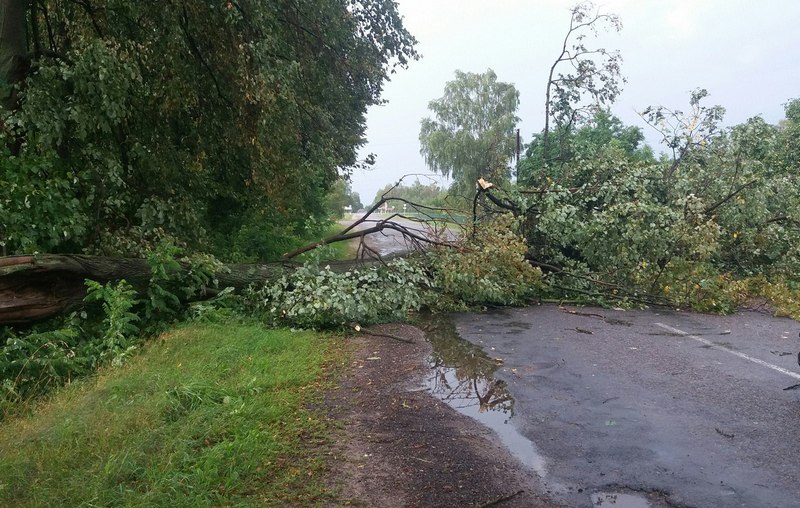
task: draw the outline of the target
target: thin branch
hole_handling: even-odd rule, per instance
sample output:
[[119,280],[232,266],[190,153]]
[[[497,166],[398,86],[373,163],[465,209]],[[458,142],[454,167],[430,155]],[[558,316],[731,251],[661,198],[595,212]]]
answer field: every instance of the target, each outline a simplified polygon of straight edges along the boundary
[[[392,221],[396,218],[427,225],[445,221],[433,217],[429,212],[442,212],[451,217],[456,210],[419,204],[403,198],[387,196],[389,193],[400,185],[405,175],[393,186],[382,194],[380,199],[370,207],[365,214],[338,233],[291,251],[283,255],[283,259],[290,259],[303,253],[328,244],[360,238],[359,250],[367,250],[379,257],[377,252],[367,246],[364,242],[364,238],[370,234],[392,230],[399,232],[407,240],[413,241],[417,247],[424,245],[452,246],[452,242],[440,241],[438,234],[433,237],[422,230],[408,227]],[[413,209],[427,218],[410,217],[403,214],[395,213],[386,218],[378,220],[372,219],[372,215],[385,204],[394,201],[409,205]],[[363,229],[356,229],[365,224],[375,224],[370,227]]]
[[412,339],[411,339],[392,334],[384,333],[375,331],[375,330],[357,325],[353,327],[356,332],[360,332],[370,336],[391,338],[391,339],[405,343],[413,344],[416,342]]
[[214,85],[218,95],[229,107],[233,108],[234,106],[233,102],[223,93],[221,87],[213,70],[203,56],[198,46],[196,41],[189,32],[188,19],[188,14],[184,5],[179,21],[179,25],[186,38],[186,40],[192,52],[198,59],[209,75]]
[[[332,235],[324,239],[309,244],[282,255],[284,259],[290,259],[304,253],[324,245],[359,238],[363,238],[367,235],[382,232],[386,230],[393,230],[399,232],[405,238],[416,242],[420,245],[425,244],[451,247],[453,243],[436,240],[425,235],[423,231],[413,229],[390,220],[393,218],[407,218],[399,214],[396,214],[391,217],[383,220],[377,221],[371,220],[366,223],[374,223],[374,226],[355,231],[351,231],[352,228],[347,228],[348,233],[343,232]],[[365,220],[360,220],[359,223],[363,224]]]
[[510,500],[519,495],[524,493],[524,490],[519,490],[511,494],[502,496],[481,505],[480,504],[480,508],[487,508],[497,506]]
[[71,2],[80,6],[85,11],[89,18],[94,30],[96,34],[99,38],[103,38],[104,36],[103,32],[94,14],[105,9],[101,8],[93,8],[88,0],[71,0]]
[[704,215],[708,216],[718,208],[747,188],[753,185],[758,182],[758,179],[754,179],[744,184],[743,184],[730,193],[725,197],[716,203],[706,208],[703,212]]

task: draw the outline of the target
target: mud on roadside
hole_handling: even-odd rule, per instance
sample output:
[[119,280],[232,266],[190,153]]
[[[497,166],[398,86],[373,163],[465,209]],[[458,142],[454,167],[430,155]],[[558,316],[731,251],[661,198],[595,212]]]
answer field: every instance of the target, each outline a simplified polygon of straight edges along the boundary
[[376,328],[381,332],[414,339],[414,344],[407,344],[387,337],[367,336],[353,337],[355,349],[352,364],[346,369],[338,388],[330,393],[327,401],[333,417],[343,424],[333,451],[332,486],[339,494],[332,506],[397,507],[534,507],[559,506],[537,492],[537,477],[514,458],[490,430],[468,417],[458,413],[423,389],[421,379],[429,368],[427,360],[432,350],[422,331],[412,326],[395,324]]

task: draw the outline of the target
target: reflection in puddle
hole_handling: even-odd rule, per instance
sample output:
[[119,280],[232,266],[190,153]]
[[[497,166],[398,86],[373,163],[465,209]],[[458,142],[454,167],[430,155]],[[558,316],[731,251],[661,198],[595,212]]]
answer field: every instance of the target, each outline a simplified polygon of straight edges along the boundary
[[607,492],[595,492],[591,497],[593,506],[606,506],[616,508],[648,508],[650,505],[646,499],[642,497],[630,494]]
[[459,412],[475,419],[496,432],[505,446],[522,462],[542,477],[546,474],[544,458],[539,454],[532,442],[519,433],[510,420],[513,416],[514,402],[505,381],[494,379],[493,375],[503,361],[492,359],[479,347],[461,338],[452,323],[444,316],[432,316],[426,319],[423,328],[434,349],[430,358],[431,370],[425,380],[426,388],[435,396]]

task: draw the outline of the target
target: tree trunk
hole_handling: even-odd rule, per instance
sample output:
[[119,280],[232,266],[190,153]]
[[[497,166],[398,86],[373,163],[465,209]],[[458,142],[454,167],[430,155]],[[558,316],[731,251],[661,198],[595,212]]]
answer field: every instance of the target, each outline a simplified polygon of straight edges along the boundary
[[[0,258],[0,324],[25,323],[53,316],[81,302],[86,294],[85,279],[91,279],[101,283],[124,279],[140,291],[146,288],[151,275],[150,267],[145,259],[117,258],[77,255],[42,255],[38,256],[12,256]],[[287,264],[248,265],[228,265],[215,276],[221,288],[230,287],[241,289],[252,283],[263,284],[276,279],[293,267]]]
[[[0,325],[32,322],[56,315],[80,304],[86,295],[86,278],[102,283],[124,279],[141,293],[147,289],[151,276],[150,264],[144,259],[75,255],[42,254],[34,256],[23,255],[0,257]],[[441,241],[420,228],[393,221],[394,216],[386,219],[368,221],[369,216],[385,201],[395,200],[410,204],[414,210],[426,215],[439,209],[414,204],[408,201],[384,196],[369,212],[339,233],[319,242],[315,242],[285,255],[286,261],[266,264],[226,264],[214,277],[218,282],[217,288],[232,287],[240,291],[252,284],[263,285],[273,282],[301,265],[287,259],[322,245],[360,238],[363,246],[364,236],[386,230],[395,230],[415,244],[452,245],[453,241]],[[395,256],[383,256],[371,249],[367,249],[375,258],[346,261],[328,261],[324,264],[334,271],[339,272],[381,264]],[[198,298],[213,296],[217,291],[209,289]],[[188,270],[190,265],[184,263],[183,269]],[[356,229],[366,224],[364,229]]]
[[[32,322],[53,316],[80,304],[86,295],[85,279],[89,279],[102,283],[124,279],[140,292],[146,290],[151,276],[151,271],[146,259],[119,258],[79,255],[40,255],[36,256],[16,256],[0,257],[0,325]],[[284,262],[267,264],[227,264],[214,276],[220,288],[232,287],[238,290],[244,289],[251,284],[262,285],[275,281],[281,276],[300,266],[296,263]],[[325,263],[334,271],[346,271],[359,266],[366,266],[378,263],[377,261],[337,261]],[[198,298],[213,296],[217,292],[210,290]]]

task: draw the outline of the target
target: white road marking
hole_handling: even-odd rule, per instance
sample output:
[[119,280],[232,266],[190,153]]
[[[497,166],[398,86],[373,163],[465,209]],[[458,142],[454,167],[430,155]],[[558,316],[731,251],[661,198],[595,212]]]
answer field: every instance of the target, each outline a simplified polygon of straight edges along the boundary
[[681,336],[688,337],[712,348],[726,352],[768,368],[796,379],[800,380],[800,374],[781,367],[736,351],[720,346],[708,340],[703,338],[664,324],[656,322],[655,325],[661,328]]

